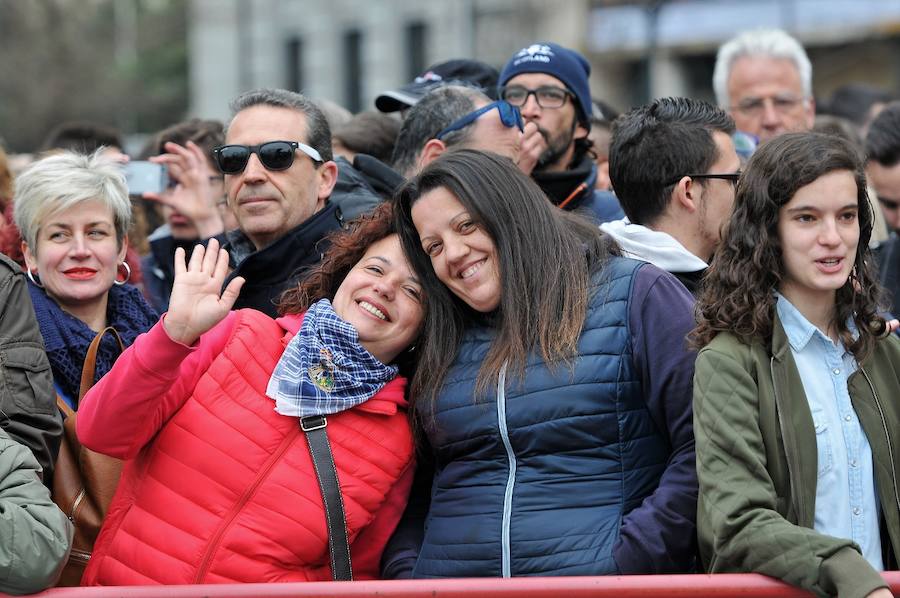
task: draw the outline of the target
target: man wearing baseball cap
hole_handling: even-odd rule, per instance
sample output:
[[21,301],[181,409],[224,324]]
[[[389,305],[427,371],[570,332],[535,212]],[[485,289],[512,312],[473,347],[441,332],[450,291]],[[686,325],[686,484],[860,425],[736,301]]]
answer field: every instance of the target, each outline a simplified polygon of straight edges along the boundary
[[597,168],[590,154],[591,143],[588,138],[592,106],[589,83],[590,65],[581,54],[551,42],[531,44],[515,53],[501,71],[498,90],[500,98],[519,108],[526,125],[519,164],[527,163],[529,155],[534,166],[531,175],[553,203],[564,209],[585,211],[599,222],[621,219],[624,214],[615,196],[608,192],[595,190]]
[[479,88],[492,98],[498,79],[498,74],[495,68],[485,63],[476,60],[466,59],[453,59],[431,65],[425,72],[418,76],[411,82],[396,89],[383,92],[375,99],[376,108],[380,111],[386,113],[404,111],[416,104],[428,92],[443,84],[463,82]]

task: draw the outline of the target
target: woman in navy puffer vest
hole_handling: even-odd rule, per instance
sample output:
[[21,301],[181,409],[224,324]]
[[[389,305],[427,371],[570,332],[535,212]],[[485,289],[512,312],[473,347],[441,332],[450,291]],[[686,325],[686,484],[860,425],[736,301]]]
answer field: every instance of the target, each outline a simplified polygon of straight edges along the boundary
[[430,298],[420,355],[420,369],[413,383],[414,413],[434,469],[421,471],[419,489],[383,559],[384,577],[453,577],[686,572],[694,567],[697,486],[691,418],[691,389],[694,357],[683,340],[693,324],[691,295],[670,275],[646,263],[618,257],[616,247],[589,221],[554,208],[536,185],[506,158],[465,149],[438,159],[398,193],[396,215],[403,245]]

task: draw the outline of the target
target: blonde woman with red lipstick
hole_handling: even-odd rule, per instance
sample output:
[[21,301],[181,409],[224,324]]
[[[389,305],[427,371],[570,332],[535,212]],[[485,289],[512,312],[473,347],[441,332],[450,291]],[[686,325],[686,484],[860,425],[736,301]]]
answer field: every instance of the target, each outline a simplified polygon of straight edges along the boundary
[[698,531],[701,556],[707,572],[761,572],[823,596],[871,598],[892,596],[879,572],[896,568],[900,547],[900,342],[877,311],[879,291],[868,248],[873,220],[861,159],[850,144],[838,138],[815,133],[793,133],[768,141],[753,155],[738,185],[733,215],[705,279],[697,307],[698,321],[693,340],[699,348],[694,379],[694,426],[699,484]]
[[[77,410],[82,370],[89,345],[98,333],[109,327],[113,327],[126,347],[140,334],[149,329],[159,318],[137,289],[129,285],[130,270],[124,259],[128,243],[127,234],[131,221],[131,207],[121,165],[107,157],[100,151],[90,155],[62,151],[35,162],[17,179],[14,203],[14,219],[21,232],[30,292],[51,366],[57,392],[70,407]],[[97,353],[94,382],[109,371],[122,349],[112,334],[102,337]]]

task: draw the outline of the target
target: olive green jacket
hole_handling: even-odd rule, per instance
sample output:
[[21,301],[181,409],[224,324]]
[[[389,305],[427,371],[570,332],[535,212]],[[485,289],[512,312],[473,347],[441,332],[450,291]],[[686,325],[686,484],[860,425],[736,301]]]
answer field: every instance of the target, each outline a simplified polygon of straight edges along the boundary
[[[813,530],[817,479],[817,446],[812,416],[785,332],[776,316],[771,347],[757,341],[749,346],[728,333],[720,334],[697,355],[694,383],[694,425],[699,492],[697,527],[702,560],[709,572],[759,572],[824,596],[861,597],[886,584],[851,541],[821,534]],[[900,339],[892,337],[878,341],[874,352],[849,379],[850,399],[872,448],[877,490],[888,534],[882,531],[882,545],[900,556],[900,498],[897,491],[900,468]]]
[[20,267],[5,255],[0,254],[0,427],[15,440],[31,449],[42,468],[44,484],[51,488],[54,469],[63,430],[62,417],[57,406],[52,374],[24,275]]
[[48,490],[39,479],[40,466],[29,449],[12,440],[4,431],[0,429],[0,592],[19,594],[37,592],[53,584],[66,561],[72,537],[72,525],[51,499]]

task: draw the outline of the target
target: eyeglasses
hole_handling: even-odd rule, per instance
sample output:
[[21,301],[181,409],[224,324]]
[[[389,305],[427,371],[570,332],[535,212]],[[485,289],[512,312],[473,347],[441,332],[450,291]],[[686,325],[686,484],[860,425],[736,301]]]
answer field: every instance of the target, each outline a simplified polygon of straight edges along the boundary
[[536,101],[539,107],[553,109],[562,107],[565,103],[568,96],[573,95],[569,91],[563,88],[552,86],[544,86],[534,89],[529,89],[522,86],[513,85],[500,88],[500,97],[514,106],[520,107],[526,104],[529,96],[534,95]]
[[878,197],[878,202],[885,208],[892,210],[896,210],[900,209],[900,201],[896,200],[892,200],[880,197]]
[[482,115],[495,108],[498,110],[502,124],[507,127],[517,127],[521,132],[524,127],[521,115],[518,108],[503,100],[499,100],[486,105],[461,117],[439,132],[434,138],[440,140],[447,135],[455,131],[462,129],[475,121]]
[[738,170],[737,172],[731,173],[703,174],[689,174],[681,175],[666,184],[665,186],[673,185],[679,182],[682,178],[687,177],[694,179],[720,179],[730,181],[733,187],[736,185],[743,171]]
[[771,102],[772,106],[776,112],[782,113],[789,113],[805,102],[805,98],[799,97],[792,95],[777,95],[779,96],[761,98],[753,97],[749,97],[742,100],[736,105],[731,107],[732,109],[740,112],[747,117],[758,117],[762,115],[765,109],[766,102]]
[[232,175],[241,173],[245,169],[252,153],[256,153],[260,161],[265,168],[272,171],[277,171],[289,169],[294,162],[295,150],[299,149],[317,163],[323,162],[320,153],[315,149],[303,143],[292,141],[271,141],[256,145],[225,145],[214,148],[213,155],[217,166],[222,173]]

